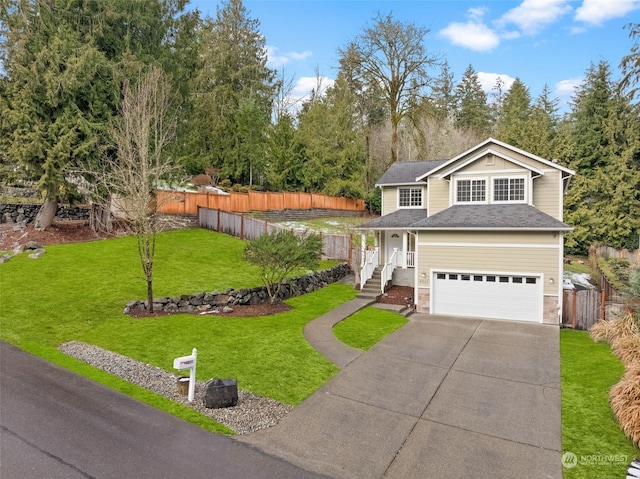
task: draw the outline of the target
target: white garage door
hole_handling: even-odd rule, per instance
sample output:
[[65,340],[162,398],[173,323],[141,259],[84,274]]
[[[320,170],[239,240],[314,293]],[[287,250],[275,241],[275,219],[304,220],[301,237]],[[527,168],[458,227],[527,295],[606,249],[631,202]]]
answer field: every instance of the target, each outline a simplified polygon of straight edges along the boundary
[[542,281],[540,276],[528,276],[509,274],[493,274],[446,272],[435,272],[433,276],[431,293],[432,297],[432,313],[437,314],[542,322],[542,308],[543,302]]

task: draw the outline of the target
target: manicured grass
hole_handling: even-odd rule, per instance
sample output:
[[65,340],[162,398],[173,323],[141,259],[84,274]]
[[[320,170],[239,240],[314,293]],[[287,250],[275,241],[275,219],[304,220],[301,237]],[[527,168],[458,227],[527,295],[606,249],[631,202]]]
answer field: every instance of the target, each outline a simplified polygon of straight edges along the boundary
[[[354,297],[357,292],[349,285],[335,284],[321,290],[287,301],[294,309],[285,313],[258,318],[223,318],[207,316],[177,315],[137,319],[121,314],[127,302],[134,299],[145,299],[146,285],[142,276],[134,237],[46,247],[47,253],[37,261],[20,254],[0,266],[0,338],[35,354],[191,421],[219,431],[226,431],[203,416],[65,356],[56,350],[59,344],[73,340],[87,342],[172,371],[173,358],[189,354],[194,347],[198,349],[197,379],[206,380],[214,376],[237,378],[241,388],[291,404],[298,404],[337,372],[338,368],[316,352],[305,340],[302,333],[304,324]],[[236,289],[260,285],[258,268],[243,261],[244,241],[211,231],[196,229],[164,233],[158,236],[154,276],[154,292],[157,297],[217,290]]]
[[396,313],[372,307],[369,307],[357,312],[345,320],[337,324],[333,330],[336,337],[344,343],[358,349],[367,350],[407,322],[406,318]]
[[593,276],[593,270],[591,266],[588,258],[584,257],[571,257],[571,263],[565,263],[563,267],[564,271],[568,272],[581,274],[585,273]]
[[563,478],[624,478],[627,467],[633,458],[638,457],[640,453],[623,434],[614,417],[609,405],[608,394],[610,388],[622,377],[624,370],[623,365],[610,351],[609,344],[593,342],[587,332],[567,330],[561,330],[560,338],[561,354],[562,398],[562,452],[572,452],[577,456],[578,464],[575,468],[563,468]]

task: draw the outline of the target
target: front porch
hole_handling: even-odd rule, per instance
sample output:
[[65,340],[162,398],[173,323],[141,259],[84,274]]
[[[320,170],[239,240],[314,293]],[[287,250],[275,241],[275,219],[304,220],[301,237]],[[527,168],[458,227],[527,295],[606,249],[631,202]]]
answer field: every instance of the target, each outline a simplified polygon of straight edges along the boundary
[[376,289],[378,295],[383,294],[390,285],[415,286],[415,251],[407,251],[394,248],[389,254],[385,254],[384,249],[375,245],[372,249],[364,249],[362,257],[362,265],[360,273],[360,287],[361,291],[367,289],[370,294]]

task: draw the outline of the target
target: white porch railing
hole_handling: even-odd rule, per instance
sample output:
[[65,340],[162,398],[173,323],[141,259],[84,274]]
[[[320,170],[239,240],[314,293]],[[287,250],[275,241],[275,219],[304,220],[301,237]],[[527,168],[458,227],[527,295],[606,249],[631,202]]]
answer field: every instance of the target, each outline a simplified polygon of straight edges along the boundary
[[379,252],[377,248],[373,250],[365,250],[365,254],[364,263],[361,269],[360,281],[360,285],[361,289],[363,288],[365,283],[372,277],[375,269],[379,264]]
[[407,251],[406,254],[406,266],[409,267],[415,267],[415,252],[413,251]]
[[392,278],[395,268],[402,265],[402,261],[401,260],[402,256],[402,252],[394,248],[394,250],[388,262],[386,262],[382,270],[381,275],[381,285],[382,293],[384,293],[384,289],[386,285]]

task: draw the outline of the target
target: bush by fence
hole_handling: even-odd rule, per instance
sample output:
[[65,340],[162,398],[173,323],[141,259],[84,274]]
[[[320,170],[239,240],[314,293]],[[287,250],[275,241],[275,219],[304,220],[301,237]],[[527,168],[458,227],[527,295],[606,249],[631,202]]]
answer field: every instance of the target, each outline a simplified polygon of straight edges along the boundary
[[198,207],[208,208],[240,213],[244,212],[295,209],[305,210],[314,209],[325,209],[351,211],[365,211],[365,202],[361,199],[356,200],[342,197],[332,197],[319,194],[298,192],[255,192],[241,193],[233,192],[228,195],[162,190],[158,190],[157,194],[161,213],[170,214],[197,214]]
[[[298,234],[303,234],[304,230],[296,230],[269,223],[263,220],[252,218],[248,216],[210,208],[198,207],[198,223],[200,227],[220,232],[248,240],[252,240],[265,233],[276,231],[288,230]],[[323,257],[329,259],[336,259],[345,261],[351,264],[352,239],[350,235],[325,234],[321,233],[323,244]]]

